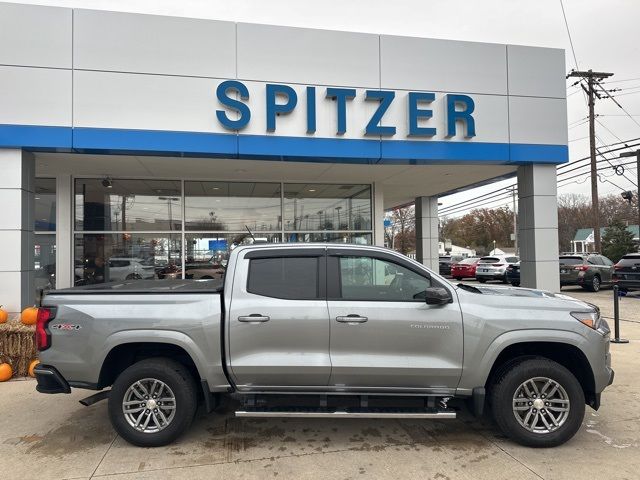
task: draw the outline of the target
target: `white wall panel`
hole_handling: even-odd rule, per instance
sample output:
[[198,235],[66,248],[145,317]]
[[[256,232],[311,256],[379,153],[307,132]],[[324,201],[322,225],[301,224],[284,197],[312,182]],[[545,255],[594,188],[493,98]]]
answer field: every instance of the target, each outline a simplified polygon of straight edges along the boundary
[[558,99],[510,96],[509,101],[510,135],[511,143],[549,144],[564,145],[568,143],[566,99]]
[[16,124],[54,126],[71,126],[71,106],[72,74],[70,70],[0,66],[0,124]]
[[216,88],[220,80],[200,78],[80,71],[74,71],[74,126],[87,127],[212,132],[223,132],[216,119],[215,112],[219,107],[215,94]]
[[508,72],[509,94],[511,95],[565,98],[566,94],[566,84],[564,76],[560,73],[565,71],[565,57],[564,50],[558,49],[508,45],[507,49],[508,55]]
[[379,87],[379,49],[378,36],[369,34],[237,23],[238,56],[238,79],[294,83],[373,87]]
[[[356,98],[346,101],[346,131],[344,135],[336,136],[337,126],[337,101],[325,98],[327,86],[316,86],[316,131],[314,135],[306,135],[307,121],[306,85],[290,85],[296,92],[298,99],[296,108],[290,113],[277,116],[276,121],[276,131],[272,133],[267,133],[266,104],[266,83],[258,82],[244,82],[250,92],[250,99],[246,103],[250,106],[252,114],[250,124],[239,133],[243,134],[289,136],[309,136],[326,138],[371,139],[379,139],[378,136],[364,137],[365,128],[371,116],[377,107],[377,103],[364,100],[365,89],[356,89]],[[284,97],[277,102],[284,103]]]
[[100,11],[74,10],[74,68],[100,70],[230,78],[235,77],[235,24],[231,22]]
[[429,104],[425,103],[419,103],[420,109],[432,109],[433,117],[427,120],[423,119],[419,120],[419,127],[435,127],[438,133],[433,137],[408,137],[409,130],[408,113],[408,91],[397,91],[394,101],[386,114],[383,118],[382,125],[395,125],[397,129],[395,137],[384,137],[393,140],[421,140],[425,141],[434,140],[484,142],[508,142],[509,136],[509,129],[508,104],[506,96],[483,95],[471,95],[475,104],[475,109],[472,116],[475,120],[476,136],[469,139],[464,138],[464,132],[459,124],[457,134],[454,138],[446,138],[447,131],[446,118],[446,103],[445,94],[437,93],[434,101]]
[[71,68],[72,58],[72,10],[63,8],[4,3],[0,3],[0,64],[65,68]]
[[457,91],[471,93],[498,94],[507,95],[507,82],[506,49],[505,45],[393,36],[381,35],[380,40],[381,78],[382,88],[434,91]]

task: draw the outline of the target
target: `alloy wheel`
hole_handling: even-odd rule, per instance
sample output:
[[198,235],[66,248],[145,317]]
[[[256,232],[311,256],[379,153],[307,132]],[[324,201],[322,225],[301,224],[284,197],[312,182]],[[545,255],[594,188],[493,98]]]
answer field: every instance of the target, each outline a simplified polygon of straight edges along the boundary
[[570,402],[567,392],[557,381],[546,377],[534,377],[522,383],[516,390],[513,397],[512,406],[514,416],[521,426],[532,433],[543,434],[554,432],[563,426],[569,416]]
[[167,384],[157,379],[151,378],[144,378],[133,383],[126,391],[122,402],[122,411],[127,422],[135,429],[144,433],[155,433],[165,429],[172,421],[175,415],[176,407],[176,399],[174,394]]

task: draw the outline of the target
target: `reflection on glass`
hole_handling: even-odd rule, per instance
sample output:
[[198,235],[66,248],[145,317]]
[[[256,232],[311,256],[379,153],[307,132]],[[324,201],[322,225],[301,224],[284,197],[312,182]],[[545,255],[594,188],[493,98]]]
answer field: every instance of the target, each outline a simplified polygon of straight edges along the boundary
[[371,229],[371,189],[369,185],[302,184],[284,184],[284,228],[289,231],[312,230],[366,230]]
[[137,231],[152,230],[181,231],[182,225],[181,181],[175,181],[109,179],[77,179],[75,183],[75,230],[96,231],[123,231],[130,230]]
[[367,245],[371,244],[371,233],[365,233],[333,232],[296,232],[294,233],[287,233],[285,237],[287,242],[320,242],[343,243],[350,243],[354,244]]
[[40,289],[49,290],[55,288],[56,274],[56,239],[55,234],[35,234],[34,251],[34,273],[36,294]]
[[280,184],[276,183],[207,182],[200,182],[188,181],[185,185],[185,225],[187,230],[228,231],[244,231],[247,226],[253,231],[272,231],[280,229],[281,203]]
[[200,234],[190,234],[185,236],[186,247],[185,278],[201,279],[216,278],[221,278],[224,274],[231,251],[238,246],[259,243],[277,243],[281,241],[281,234],[254,234],[255,239],[247,233],[231,234],[202,233]]
[[34,231],[56,231],[56,183],[55,179],[43,178],[35,178],[35,216]]
[[115,281],[164,278],[166,271],[180,270],[182,262],[181,257],[181,236],[177,234],[137,234],[123,233],[121,234],[76,234],[75,239],[75,257],[76,261],[74,269],[75,285],[82,285]]

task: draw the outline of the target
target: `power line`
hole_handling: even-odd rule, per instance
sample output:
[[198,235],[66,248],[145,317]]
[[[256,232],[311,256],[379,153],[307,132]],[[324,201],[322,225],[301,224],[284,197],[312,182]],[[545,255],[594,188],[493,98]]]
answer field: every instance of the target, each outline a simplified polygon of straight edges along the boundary
[[580,68],[579,67],[575,51],[573,42],[570,31],[569,25],[568,23],[566,14],[563,3],[563,0],[560,0],[560,4],[563,16],[566,29],[568,36],[575,65],[576,69]]

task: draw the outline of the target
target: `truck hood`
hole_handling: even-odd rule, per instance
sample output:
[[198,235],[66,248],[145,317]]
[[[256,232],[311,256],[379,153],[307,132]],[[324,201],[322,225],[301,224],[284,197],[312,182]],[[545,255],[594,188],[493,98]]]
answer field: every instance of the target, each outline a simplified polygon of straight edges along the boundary
[[596,305],[586,302],[564,294],[551,292],[543,290],[517,287],[501,286],[474,286],[462,284],[457,284],[457,289],[486,296],[509,297],[519,297],[522,301],[522,306],[538,306],[542,308],[551,307],[573,310],[599,310]]

